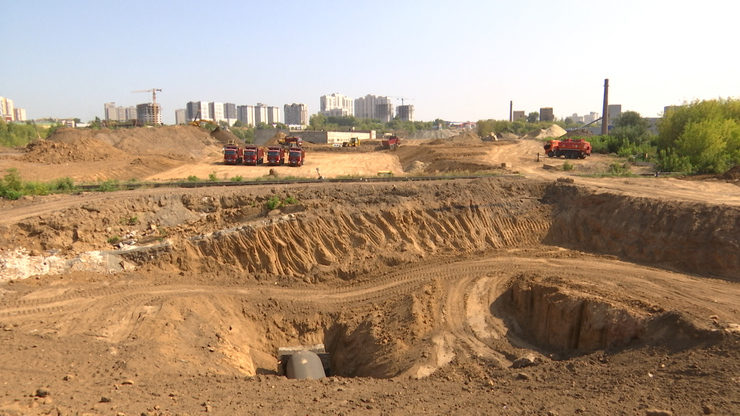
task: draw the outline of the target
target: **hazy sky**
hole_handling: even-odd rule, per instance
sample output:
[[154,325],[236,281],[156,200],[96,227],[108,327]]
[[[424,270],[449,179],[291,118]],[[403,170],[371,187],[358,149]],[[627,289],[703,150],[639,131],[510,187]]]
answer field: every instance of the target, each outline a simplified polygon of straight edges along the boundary
[[515,110],[536,111],[541,107],[552,106],[557,117],[601,111],[604,78],[610,78],[610,102],[651,117],[661,114],[664,106],[699,99],[740,97],[740,55],[738,51],[740,4],[738,0],[544,1],[527,0],[451,1],[282,1],[278,0],[209,2],[171,1],[40,1],[0,0],[0,95],[14,99],[16,106],[26,108],[28,117],[78,117],[86,121],[102,115],[105,101],[127,106],[151,100],[149,95],[132,93],[139,89],[162,88],[157,100],[162,104],[166,123],[174,123],[174,111],[189,101],[201,100],[253,104],[260,102],[281,107],[291,102],[306,103],[311,114],[319,110],[319,96],[336,92],[355,98],[369,94],[408,98],[418,120],[439,118],[456,121],[508,118],[509,100],[513,100]]

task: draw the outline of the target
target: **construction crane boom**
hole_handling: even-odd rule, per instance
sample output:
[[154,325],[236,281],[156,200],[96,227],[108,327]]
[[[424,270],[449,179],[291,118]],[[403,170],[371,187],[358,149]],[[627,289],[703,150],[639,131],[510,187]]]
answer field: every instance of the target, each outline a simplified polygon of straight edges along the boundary
[[138,93],[151,92],[152,94],[152,103],[156,103],[156,92],[161,92],[162,90],[163,89],[153,88],[152,89],[140,90],[132,91],[132,93]]

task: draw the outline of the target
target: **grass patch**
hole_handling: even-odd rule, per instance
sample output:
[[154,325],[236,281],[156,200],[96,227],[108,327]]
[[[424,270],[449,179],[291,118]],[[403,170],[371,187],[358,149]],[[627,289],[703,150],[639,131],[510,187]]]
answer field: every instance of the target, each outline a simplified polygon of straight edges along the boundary
[[298,200],[294,197],[290,196],[283,198],[277,195],[274,195],[266,201],[265,206],[269,212],[280,207],[288,205],[297,204]]
[[67,193],[75,190],[75,185],[70,177],[60,178],[50,182],[23,181],[16,168],[6,169],[6,173],[0,181],[0,197],[5,199],[16,200],[25,195],[46,195],[54,193]]
[[571,171],[574,169],[574,165],[568,162],[564,162],[562,166],[562,170],[565,171]]

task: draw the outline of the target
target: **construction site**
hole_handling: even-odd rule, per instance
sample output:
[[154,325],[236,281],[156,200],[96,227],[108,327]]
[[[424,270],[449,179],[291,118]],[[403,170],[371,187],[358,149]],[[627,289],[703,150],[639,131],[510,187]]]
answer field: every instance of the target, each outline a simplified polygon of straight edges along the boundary
[[[529,135],[484,140],[469,131],[437,130],[406,137],[364,140],[343,147],[277,138],[261,147],[238,145],[243,163],[226,164],[225,149],[234,138],[192,126],[99,130],[62,129],[23,148],[0,149],[0,170],[14,169],[26,180],[47,181],[67,177],[78,183],[117,181],[147,185],[110,192],[85,191],[0,201],[0,368],[0,415],[393,414],[636,415],[740,415],[740,170],[700,178],[656,177],[648,166],[631,165],[631,177],[603,177],[602,173],[619,160],[614,155],[592,154],[582,141],[563,139],[565,131],[555,126]],[[323,367],[318,377],[295,377],[284,365],[291,352],[320,350]],[[281,145],[301,154],[295,163],[268,163],[269,149]],[[169,182],[191,186],[153,186]]]

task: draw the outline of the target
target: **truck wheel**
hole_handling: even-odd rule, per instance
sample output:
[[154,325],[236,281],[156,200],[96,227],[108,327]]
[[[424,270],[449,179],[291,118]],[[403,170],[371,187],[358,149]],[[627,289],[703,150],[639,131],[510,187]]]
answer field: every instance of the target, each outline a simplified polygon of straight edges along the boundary
[[551,158],[555,156],[555,152],[553,151],[549,151],[548,153],[547,151],[547,156]]
[[581,159],[585,159],[586,157],[586,156],[585,152],[580,152],[579,157]]

